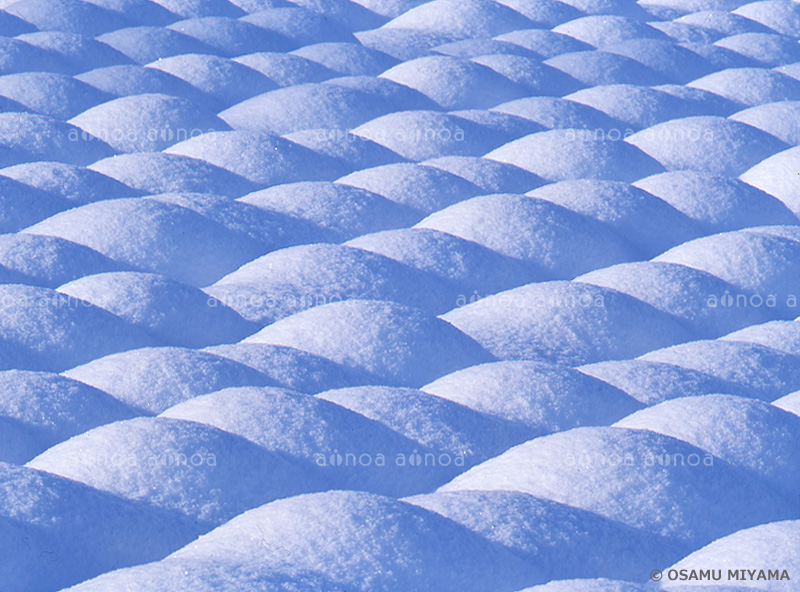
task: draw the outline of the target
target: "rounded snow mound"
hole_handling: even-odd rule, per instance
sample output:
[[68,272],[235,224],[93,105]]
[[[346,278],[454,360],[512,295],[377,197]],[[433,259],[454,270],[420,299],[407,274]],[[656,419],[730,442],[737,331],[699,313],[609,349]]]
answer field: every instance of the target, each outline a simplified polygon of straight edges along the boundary
[[542,180],[535,175],[516,166],[483,158],[464,156],[445,156],[426,161],[424,165],[437,168],[460,177],[476,185],[485,193],[523,193],[542,184]]
[[218,525],[249,509],[279,498],[315,490],[318,486],[310,472],[280,455],[272,453],[244,438],[215,428],[190,421],[164,418],[136,418],[99,427],[53,447],[29,462],[27,466],[71,479],[124,498],[181,513],[191,518],[204,529]]
[[396,203],[413,209],[424,215],[434,212],[480,193],[480,188],[457,176],[433,167],[408,163],[396,163],[357,171],[337,180],[337,183],[367,190],[380,195]]
[[531,438],[584,425],[607,425],[641,408],[641,404],[613,386],[571,368],[531,361],[504,361],[473,366],[448,375],[422,387],[424,391],[486,414],[526,426]]
[[[156,60],[147,67],[166,72],[189,83],[213,99],[216,105],[206,99],[207,107],[216,107],[223,108],[276,88],[276,84],[260,73],[240,63],[220,57],[200,54],[185,54]],[[226,125],[220,126],[213,127],[216,131],[227,129]],[[191,119],[194,124],[199,123],[199,118],[195,117]],[[206,127],[203,131],[210,129]]]
[[662,199],[697,222],[709,233],[729,231],[755,226],[775,224],[797,224],[797,217],[780,201],[771,195],[737,179],[687,170],[664,173],[638,180],[636,186]]
[[107,199],[136,196],[139,192],[114,179],[93,170],[73,165],[55,162],[34,162],[0,169],[0,175],[7,177],[34,188],[68,200],[74,205],[84,204]]
[[796,175],[786,174],[786,171],[794,171],[800,161],[800,145],[774,155],[758,163],[740,176],[741,180],[762,190],[781,201],[796,215],[800,215],[800,200],[798,193],[800,182]]
[[476,63],[486,66],[526,89],[530,94],[548,96],[561,96],[580,89],[583,85],[562,71],[542,63],[537,59],[523,55],[491,52],[491,56],[479,53],[471,59]]
[[11,272],[20,274],[21,283],[51,288],[55,288],[65,283],[87,275],[121,270],[127,266],[114,261],[87,247],[56,237],[18,233],[0,235],[0,264]]
[[472,531],[529,559],[533,564],[545,566],[547,578],[615,576],[641,580],[642,565],[666,565],[682,555],[685,547],[587,511],[515,491],[453,491],[414,496],[403,500],[447,517]]
[[296,6],[291,5],[286,7],[277,7],[255,12],[239,19],[244,22],[252,23],[269,33],[278,34],[288,39],[298,47],[323,42],[355,42],[356,40],[349,28],[336,22],[322,14]]
[[151,347],[103,357],[63,373],[66,376],[105,391],[144,414],[157,414],[176,404],[194,397],[230,387],[247,386],[268,386],[272,381],[265,375],[252,368],[232,360],[206,352],[179,348]]
[[649,430],[682,440],[734,465],[750,471],[789,495],[797,491],[800,481],[800,470],[793,457],[797,452],[797,443],[800,439],[800,417],[761,401],[727,395],[706,395],[699,397],[687,397],[675,399],[639,411],[617,422],[616,427]]
[[210,132],[179,143],[165,151],[169,154],[176,154],[202,160],[227,170],[261,186],[267,186],[295,181],[332,180],[344,173],[344,166],[340,163],[280,137],[247,131],[231,131],[229,132]]
[[[431,111],[405,111],[386,115],[370,121],[354,129],[352,133],[386,147],[408,160],[419,161],[445,155],[480,156],[511,139],[506,135],[457,116]],[[529,125],[538,128],[534,123]]]
[[131,198],[96,202],[58,214],[27,229],[28,233],[60,237],[90,247],[112,259],[145,271],[164,275],[177,281],[197,286],[208,285],[260,254],[260,247],[249,237],[232,231],[191,210],[175,205],[148,199]]
[[651,352],[642,356],[643,360],[662,362],[700,371],[740,385],[747,389],[748,397],[771,401],[790,392],[800,389],[800,377],[796,370],[800,357],[757,344],[742,342],[717,340],[690,342]]
[[340,388],[370,383],[374,378],[365,373],[360,373],[344,367],[326,358],[293,348],[259,343],[239,343],[209,347],[204,351],[233,360],[261,372],[278,385],[297,391],[308,393],[314,393],[333,388]]
[[283,456],[317,474],[326,489],[362,490],[385,495],[396,496],[425,491],[445,482],[460,471],[456,468],[421,467],[409,472],[409,467],[398,467],[395,462],[398,455],[409,458],[428,452],[416,442],[400,435],[386,426],[333,403],[312,396],[274,388],[231,388],[195,398],[168,409],[160,416],[205,424],[242,436],[270,451]]
[[383,115],[390,110],[388,105],[361,91],[331,84],[309,83],[277,89],[243,101],[220,113],[220,117],[234,129],[267,132],[281,135],[304,130],[325,128],[329,129],[348,130],[378,116]]
[[417,224],[414,228],[435,230],[453,235],[480,244],[505,256],[523,261],[539,271],[540,279],[559,278],[571,278],[581,273],[614,264],[641,258],[637,250],[606,225],[581,214],[543,199],[510,194],[499,194],[473,198],[451,206],[432,214]]
[[800,243],[789,238],[763,232],[745,230],[714,235],[690,241],[674,248],[655,258],[654,261],[680,264],[710,273],[739,288],[736,292],[708,295],[708,304],[742,308],[763,308],[774,314],[787,315],[796,315],[796,287],[794,279],[800,272]]
[[164,344],[197,348],[215,344],[235,342],[254,332],[257,327],[246,322],[233,310],[222,303],[210,301],[208,295],[199,289],[157,275],[131,272],[114,272],[84,277],[61,286],[59,292],[91,303],[114,314],[134,326],[153,336],[156,341]]
[[[740,570],[757,570],[753,577],[758,577],[758,570],[768,571],[777,569],[786,571],[789,577],[800,570],[800,520],[788,520],[765,524],[742,530],[720,539],[693,553],[673,566],[674,569],[721,569],[725,574],[732,566]],[[746,590],[763,590],[767,592],[790,592],[795,585],[785,579],[781,580],[765,581],[756,579],[743,583]],[[679,591],[686,590],[683,586],[673,585],[672,590]]]
[[114,154],[112,148],[102,140],[84,132],[75,126],[47,117],[30,113],[0,113],[0,168],[23,163],[39,161],[56,161],[68,164],[86,165]]
[[734,14],[759,23],[779,33],[793,37],[800,36],[800,8],[793,3],[774,0],[763,0],[746,4],[736,9]]
[[665,40],[666,36],[655,28],[631,18],[609,14],[603,15],[593,15],[574,19],[553,28],[554,32],[564,34],[598,48],[633,39],[658,39]]
[[201,92],[186,82],[162,71],[137,65],[116,65],[94,69],[75,76],[77,80],[84,82],[108,95],[120,97],[139,95],[144,93],[170,95],[181,98],[196,100],[202,100],[203,96]]
[[[488,459],[529,438],[529,430],[489,416],[449,400],[417,390],[375,386],[366,386],[325,391],[316,397],[332,402],[387,426],[406,437],[432,450],[455,455],[468,467]],[[450,462],[456,459],[440,457],[439,461]]]
[[153,341],[139,330],[115,316],[88,303],[48,289],[16,284],[0,285],[0,342],[3,352],[0,368],[5,369],[11,368],[57,372],[108,354],[151,345]]
[[397,64],[398,60],[382,52],[353,43],[329,43],[310,44],[291,53],[320,64],[333,71],[345,76],[376,76],[391,67]]
[[486,0],[436,0],[408,10],[384,25],[385,29],[408,29],[426,31],[447,35],[455,39],[487,38],[507,32],[531,27],[533,23],[517,11],[503,4]]
[[[0,539],[5,550],[0,560],[0,577],[9,591],[36,590],[55,591],[113,569],[158,560],[196,538],[202,531],[197,524],[176,513],[139,503],[135,503],[62,477],[29,468],[0,463],[0,493],[4,501],[0,513]],[[80,537],[81,544],[75,544],[75,537]]]
[[218,11],[207,16],[189,19],[169,24],[168,29],[177,31],[199,41],[212,48],[217,56],[233,57],[258,51],[287,51],[293,48],[294,44],[280,34],[270,34],[263,29],[251,23],[227,16],[221,16]]
[[708,273],[682,265],[650,261],[623,264],[597,270],[578,277],[578,281],[626,293],[662,311],[682,320],[698,335],[716,337],[752,324],[765,322],[776,316],[774,310],[750,307],[743,309],[716,305],[709,295],[721,295],[737,291],[734,286]]
[[[384,72],[381,77],[409,87],[420,92],[445,109],[487,109],[508,101],[521,98],[526,95],[525,89],[492,69],[474,62],[450,56],[426,56],[402,63]],[[501,5],[492,2],[496,7]]]
[[582,179],[549,184],[530,191],[527,195],[549,201],[602,222],[641,250],[645,256],[654,256],[670,248],[698,236],[700,232],[695,224],[669,204],[639,188],[620,182]]
[[157,152],[175,144],[211,131],[221,131],[229,129],[226,123],[211,112],[186,99],[160,94],[143,94],[134,96],[118,98],[87,110],[70,120],[69,122],[108,144],[117,151],[126,153],[137,152]]
[[593,51],[578,51],[570,53],[564,53],[548,59],[543,63],[562,71],[586,86],[625,84],[658,85],[669,81],[668,77],[656,71],[629,57],[608,51],[595,50]]
[[755,62],[768,67],[779,66],[800,60],[800,49],[795,39],[774,33],[749,32],[731,36],[715,41],[714,46],[727,49],[751,59]]
[[231,307],[247,319],[258,323],[262,326],[306,309],[324,304],[356,299],[392,301],[436,314],[451,309],[457,297],[455,289],[438,277],[408,266],[387,257],[348,246],[319,244],[298,246],[276,251],[248,263],[205,290],[221,302]]
[[[501,254],[474,242],[443,232],[421,228],[406,228],[361,236],[348,242],[350,246],[380,254],[425,272],[438,276],[459,287],[463,292],[458,296],[465,301],[478,295],[492,293],[534,281],[541,275],[523,262]],[[457,305],[461,302],[458,297],[452,305]]]
[[746,342],[758,344],[794,355],[800,355],[800,321],[773,321],[764,324],[752,325],[723,337],[724,341]]
[[68,119],[106,100],[105,95],[94,88],[69,76],[45,72],[28,72],[8,75],[0,77],[0,95],[16,101],[28,111],[62,120]]
[[770,103],[749,108],[732,115],[730,119],[742,122],[772,135],[791,146],[800,146],[800,101],[781,101],[783,102]]
[[691,396],[699,396],[715,393],[724,393],[741,396],[748,396],[748,391],[746,387],[700,371],[665,363],[634,359],[602,362],[581,366],[580,371],[615,386],[635,399],[647,405],[652,405],[680,397]]
[[697,547],[739,529],[770,521],[783,519],[796,513],[791,502],[774,493],[758,479],[720,459],[682,441],[646,430],[596,427],[576,429],[535,439],[520,445],[497,457],[470,469],[438,491],[489,490],[514,490],[593,512],[626,525]]
[[90,37],[95,37],[105,32],[119,29],[132,24],[119,13],[105,9],[93,3],[76,0],[19,0],[9,5],[4,9],[13,15],[17,16],[34,25],[37,29],[47,31],[58,31],[83,35]]
[[543,58],[550,58],[558,55],[586,50],[590,50],[591,46],[567,35],[559,34],[547,29],[533,28],[514,31],[498,35],[495,39],[515,45]]
[[134,417],[134,411],[109,395],[76,381],[54,374],[16,370],[0,371],[0,417],[13,423],[15,427],[21,429],[32,444],[23,455],[16,455],[5,447],[0,452],[3,461],[22,464],[55,444],[100,425]]
[[737,176],[764,159],[786,148],[786,144],[769,134],[745,124],[725,118],[709,116],[701,116],[678,119],[658,124],[631,136],[626,140],[660,163],[669,171],[687,169],[715,175]]
[[[488,153],[486,158],[515,165],[550,181],[559,181],[575,179],[602,179],[629,182],[663,171],[662,165],[636,146],[620,140],[624,137],[621,130],[600,131],[588,129],[557,129],[530,135],[508,143]],[[559,154],[559,159],[553,159],[552,154]]]
[[373,232],[411,225],[420,219],[420,215],[408,208],[365,189],[329,182],[299,182],[275,186],[243,196],[238,201],[268,210],[276,211],[309,221],[321,229],[331,233],[340,240],[346,240]]
[[405,161],[402,157],[385,147],[370,140],[355,135],[349,130],[327,129],[317,129],[313,130],[305,130],[288,134],[283,137],[316,153],[330,157],[343,164],[346,171],[351,171]]
[[281,87],[286,87],[300,84],[320,82],[336,76],[335,72],[331,71],[320,64],[293,54],[288,54],[273,52],[258,52],[233,58],[235,61],[262,73]]
[[258,333],[246,339],[245,343],[265,343],[293,347],[328,358],[347,367],[373,374],[387,385],[417,387],[450,372],[478,363],[490,361],[492,357],[480,345],[448,323],[417,310],[390,302],[353,300],[318,306],[299,313],[268,326]]
[[435,513],[392,499],[359,492],[333,491],[299,496],[271,503],[239,516],[177,552],[171,557],[233,562],[244,561],[280,571],[309,572],[321,575],[337,584],[367,592],[411,590],[422,592],[481,592],[487,589],[508,592],[542,581],[541,568],[532,565],[502,547]]
[[68,209],[73,206],[69,201],[59,196],[41,191],[0,175],[0,219],[0,232],[14,232]]
[[690,87],[708,91],[748,107],[779,101],[800,99],[800,81],[780,72],[764,68],[729,68],[724,70],[707,75],[690,83]]
[[208,192],[219,195],[235,197],[248,193],[254,189],[254,184],[240,176],[225,169],[197,159],[179,155],[157,152],[153,153],[138,153],[119,155],[96,162],[91,165],[91,170],[101,173],[137,190],[150,194],[173,192]]
[[215,54],[215,50],[203,43],[191,37],[164,27],[150,26],[140,26],[116,30],[99,36],[97,40],[123,54],[136,63],[144,65],[158,59],[178,55],[194,53],[200,53]]
[[547,282],[524,286],[485,298],[447,313],[441,317],[473,338],[496,357],[505,360],[524,359],[570,365],[578,365],[606,360],[631,358],[665,345],[685,342],[692,338],[687,328],[672,317],[635,298],[612,290],[575,282]]

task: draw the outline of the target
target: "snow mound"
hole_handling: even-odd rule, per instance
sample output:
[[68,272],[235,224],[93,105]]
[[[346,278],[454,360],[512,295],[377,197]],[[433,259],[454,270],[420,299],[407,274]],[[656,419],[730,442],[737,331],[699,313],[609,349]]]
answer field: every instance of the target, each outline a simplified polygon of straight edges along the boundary
[[72,204],[59,196],[40,191],[0,175],[0,205],[2,209],[0,213],[0,232],[14,232],[40,221],[59,212],[69,209]]
[[16,101],[20,105],[24,106],[24,110],[61,120],[65,120],[106,100],[105,96],[94,88],[69,76],[45,72],[29,72],[8,75],[0,77],[0,95]]
[[255,343],[238,343],[210,347],[205,350],[215,355],[233,360],[258,371],[267,376],[270,380],[278,385],[301,392],[314,393],[333,388],[340,388],[369,383],[374,377],[351,370],[323,357],[289,347]]
[[709,233],[736,230],[757,225],[784,224],[797,224],[797,217],[790,212],[786,206],[773,196],[736,179],[723,176],[711,175],[689,170],[664,173],[636,181],[635,186],[659,197],[700,224]]
[[634,244],[647,256],[654,256],[670,248],[698,236],[700,231],[686,216],[664,201],[636,187],[620,182],[596,180],[573,180],[546,185],[530,191],[527,195],[549,201],[589,217],[594,218],[611,228],[619,235]]
[[136,418],[99,427],[53,447],[29,462],[27,466],[65,477],[132,501],[142,502],[189,516],[203,530],[207,530],[247,510],[278,498],[314,490],[318,487],[315,478],[306,469],[239,436],[195,422],[164,418]]
[[212,131],[171,146],[166,152],[203,160],[241,176],[253,183],[264,186],[303,180],[332,180],[341,175],[344,167],[333,159],[321,155],[285,139],[267,134],[247,131],[216,132]]
[[441,316],[478,342],[496,357],[505,360],[524,359],[571,365],[577,365],[612,359],[630,358],[668,344],[681,343],[690,339],[691,333],[675,319],[632,297],[615,291],[575,282],[547,282],[525,286],[487,297]]
[[525,426],[532,437],[585,425],[607,425],[642,407],[639,403],[614,387],[571,368],[538,362],[520,361],[506,361],[473,366],[445,376],[423,387],[424,391],[494,417]]
[[785,144],[774,137],[748,125],[720,117],[700,116],[679,119],[655,125],[628,138],[629,142],[659,162],[669,171],[689,169],[714,175],[736,176],[762,160],[786,148]]
[[175,14],[185,18],[198,18],[212,16],[237,17],[243,16],[244,12],[238,5],[238,2],[231,2],[227,0],[192,0],[188,2],[184,0],[152,0],[157,4]]
[[[623,133],[617,128],[616,133],[583,129],[557,129],[534,134],[511,142],[487,154],[487,158],[515,165],[550,181],[558,181],[574,179],[602,179],[628,182],[663,171],[662,165],[633,145],[620,141]],[[559,153],[560,159],[552,159],[553,153]]]
[[419,452],[427,453],[420,445],[381,424],[331,402],[281,389],[231,388],[189,400],[163,412],[162,417],[196,422],[218,428],[241,436],[276,454],[285,456],[312,473],[317,473],[325,488],[359,490],[394,496],[426,491],[446,481],[459,472],[455,469],[421,467],[410,473],[407,467],[395,467],[396,456],[411,457]]
[[55,161],[78,165],[86,165],[113,154],[111,147],[103,141],[90,135],[71,125],[44,116],[28,113],[0,113],[0,168],[28,162],[41,161]]
[[245,561],[275,570],[319,574],[340,585],[366,592],[413,590],[424,592],[476,592],[488,589],[507,592],[542,581],[541,569],[467,529],[435,513],[396,500],[358,492],[331,491],[317,494],[299,496],[271,503],[241,515],[175,553],[170,559],[201,558],[227,562]]
[[140,26],[116,30],[99,36],[97,40],[111,47],[135,62],[144,65],[160,58],[191,53],[206,53],[213,54],[214,50],[198,40],[167,28],[150,26]]
[[761,24],[779,33],[790,36],[800,36],[800,8],[791,3],[773,0],[765,0],[746,4],[737,8],[733,13],[739,16]]
[[381,77],[417,90],[445,109],[486,109],[508,101],[521,98],[526,95],[525,89],[490,68],[471,61],[449,56],[428,56],[404,62],[384,72]]
[[511,43],[536,54],[544,59],[567,53],[572,53],[591,49],[591,46],[569,36],[538,28],[533,28],[509,32],[495,37],[496,40]]
[[407,266],[381,255],[346,246],[320,244],[299,246],[274,252],[250,262],[206,289],[208,293],[235,309],[247,319],[264,325],[311,307],[332,302],[340,302],[354,299],[391,301],[435,313],[445,312],[450,309],[457,298],[455,289],[437,277]]
[[746,387],[749,397],[770,401],[800,388],[800,376],[795,372],[800,359],[796,356],[754,343],[717,340],[691,342],[648,353],[641,357],[645,360],[662,362],[700,371]]
[[[205,100],[207,106],[223,108],[276,88],[275,84],[262,74],[240,63],[220,57],[200,54],[185,54],[157,60],[147,67],[161,70],[187,82],[215,101]],[[228,127],[215,122],[217,124],[213,129],[219,130]],[[195,125],[202,121],[196,117],[191,119]]]
[[215,194],[234,197],[250,192],[255,188],[254,184],[242,177],[225,169],[197,159],[179,155],[156,152],[154,153],[139,153],[120,155],[99,161],[91,165],[91,170],[101,173],[137,190],[147,193],[210,191]]
[[355,187],[327,182],[300,182],[275,186],[243,196],[238,201],[271,211],[275,211],[306,220],[318,227],[320,232],[328,231],[334,239],[345,240],[370,233],[388,229],[408,226],[419,220],[420,215],[408,208],[369,191]]
[[252,24],[235,18],[216,15],[190,19],[170,24],[168,29],[177,31],[199,41],[212,48],[218,56],[232,57],[259,51],[288,51],[294,45],[282,36],[277,34],[269,35],[263,29]]
[[716,42],[715,46],[725,48],[747,57],[760,64],[769,67],[792,63],[800,60],[800,48],[797,44],[796,40],[785,36],[771,33],[750,32],[724,38]]
[[797,451],[797,443],[800,438],[800,418],[792,414],[760,401],[727,395],[706,395],[699,397],[690,397],[674,399],[639,411],[617,422],[615,426],[624,428],[648,430],[682,440],[732,464],[748,470],[762,478],[776,488],[790,495],[797,490],[800,483],[800,472],[793,457]]
[[543,181],[535,175],[519,167],[482,158],[465,156],[445,156],[426,161],[424,165],[437,168],[460,177],[472,183],[487,193],[522,193],[540,185]]
[[779,408],[794,414],[800,416],[800,391],[796,391],[772,402],[773,405]]
[[690,87],[709,91],[748,107],[779,101],[800,99],[800,81],[774,70],[762,68],[729,68],[706,76],[690,83]]
[[[350,246],[380,254],[425,272],[438,276],[459,287],[463,291],[459,295],[465,301],[476,296],[512,288],[535,280],[538,275],[535,270],[521,261],[511,258],[471,241],[443,232],[421,228],[412,228],[387,231],[361,236],[348,242]],[[453,305],[460,304],[457,298]]]
[[510,7],[517,11],[536,23],[552,27],[567,21],[577,18],[582,14],[580,10],[566,3],[563,3],[557,0],[505,0],[501,3]]
[[34,188],[69,200],[75,205],[89,203],[106,199],[113,199],[138,195],[138,191],[96,171],[78,166],[55,162],[34,162],[0,169],[0,175],[7,177]]
[[768,193],[781,201],[796,215],[800,215],[800,198],[798,198],[798,189],[800,182],[794,175],[786,175],[785,171],[793,171],[800,159],[800,146],[778,153],[758,163],[741,175],[740,179]]
[[237,57],[233,60],[245,65],[263,74],[280,86],[283,87],[306,83],[321,82],[336,75],[336,73],[315,62],[295,55],[272,52],[257,52]]
[[797,122],[800,117],[800,101],[784,101],[757,106],[743,110],[731,116],[731,119],[744,123],[773,135],[791,147],[800,145],[800,126]]
[[20,35],[16,38],[49,52],[54,63],[47,68],[35,69],[49,71],[55,67],[60,72],[67,74],[82,72],[90,69],[131,63],[129,58],[109,46],[90,37],[74,33],[59,31],[39,31]]
[[[695,552],[673,566],[676,569],[722,569],[725,574],[731,566],[741,570],[772,570],[776,569],[785,570],[790,574],[797,573],[800,554],[800,521],[793,520],[770,523],[739,531],[714,542]],[[744,589],[749,590],[755,589],[770,592],[789,592],[795,586],[786,580],[766,581],[756,579],[742,583]],[[677,591],[686,590],[683,586],[673,585],[671,589]],[[757,571],[753,577],[758,575]]]
[[75,78],[113,97],[123,97],[144,94],[144,93],[170,95],[181,98],[196,100],[203,100],[203,94],[198,90],[182,80],[162,71],[137,65],[115,65],[95,69],[79,74]]
[[762,323],[774,317],[776,313],[770,309],[750,307],[744,309],[720,306],[713,300],[735,291],[736,287],[711,274],[682,265],[659,262],[643,262],[617,265],[594,271],[578,277],[578,281],[618,291],[632,296],[664,312],[683,320],[697,336],[716,337],[755,323]]
[[[386,147],[408,160],[419,161],[444,155],[479,156],[509,141],[510,137],[456,116],[430,111],[406,111],[391,114],[369,121],[354,129],[352,133]],[[530,122],[531,132],[542,129]]]
[[114,260],[147,271],[164,275],[177,281],[197,286],[207,285],[260,254],[258,245],[248,237],[230,230],[186,208],[153,200],[133,198],[101,201],[60,213],[27,229],[28,233],[60,237],[90,247]]
[[581,366],[580,371],[603,381],[618,388],[646,405],[653,405],[675,398],[689,396],[699,396],[715,393],[724,393],[741,396],[748,396],[747,387],[700,371],[665,363],[635,359],[627,360],[602,362]]
[[188,100],[161,94],[144,94],[119,98],[90,109],[71,119],[70,123],[107,143],[119,152],[155,152],[209,131],[228,130],[227,125],[213,114]]
[[436,230],[478,243],[503,255],[526,262],[539,271],[540,279],[559,278],[570,278],[583,272],[617,263],[641,258],[636,249],[604,224],[566,208],[543,199],[510,194],[499,194],[473,198],[440,210],[418,223],[415,228]]
[[553,28],[552,31],[570,36],[598,48],[633,39],[666,39],[661,32],[646,24],[633,19],[621,16],[605,14],[601,16],[597,15],[587,16],[568,21]]
[[721,339],[728,341],[755,343],[794,355],[800,355],[800,322],[792,321],[774,321],[762,324],[750,326],[725,336]]
[[388,385],[417,387],[450,372],[478,363],[490,361],[492,357],[480,345],[448,323],[417,310],[389,302],[353,300],[326,304],[306,310],[268,326],[258,333],[246,339],[244,343],[265,343],[293,347],[328,358],[347,367],[371,373]]
[[403,500],[442,515],[495,542],[525,556],[534,564],[546,566],[547,578],[615,576],[641,580],[641,565],[666,565],[683,554],[683,546],[654,535],[640,531],[590,512],[516,491],[453,491],[414,496]]
[[293,54],[320,64],[333,71],[343,75],[355,76],[364,75],[377,75],[397,64],[397,60],[381,52],[353,43],[343,43],[322,43],[306,46],[294,51]]
[[[492,457],[529,438],[530,430],[494,418],[449,400],[417,390],[387,387],[367,386],[326,391],[316,397],[334,403],[382,424],[427,448],[461,457],[465,466],[471,466]],[[456,459],[440,457],[441,461],[449,463]]]
[[16,233],[0,235],[0,265],[22,276],[22,283],[44,287],[55,288],[65,283],[87,275],[120,270],[126,267],[87,247],[59,238],[47,236]]
[[548,59],[545,64],[562,71],[587,86],[619,84],[639,84],[652,85],[664,83],[668,81],[665,76],[632,59],[622,55],[605,51],[581,51],[561,54]]
[[258,327],[246,322],[233,310],[222,303],[210,301],[207,294],[198,289],[157,275],[129,272],[115,272],[89,276],[67,283],[59,288],[59,292],[93,304],[114,314],[134,326],[151,335],[158,343],[195,348],[222,343],[235,342],[254,332]]
[[4,352],[0,365],[2,369],[18,369],[58,371],[113,353],[151,345],[153,341],[143,333],[117,317],[88,303],[67,296],[49,289],[15,284],[0,285],[0,343]]
[[[767,233],[759,233],[746,230],[735,232],[723,233],[685,243],[670,250],[654,259],[656,261],[685,265],[714,275],[738,288],[737,292],[709,295],[711,304],[741,308],[753,307],[766,309],[770,312],[785,315],[796,315],[796,294],[795,281],[789,278],[796,277],[797,255],[800,251],[800,243],[791,239]],[[749,293],[755,293],[755,297],[749,297]]]
[[295,6],[281,8],[276,8],[259,11],[238,19],[244,22],[252,23],[268,32],[276,33],[289,39],[298,47],[321,42],[355,42],[355,38],[348,28],[316,12]]
[[697,547],[739,529],[770,521],[785,519],[795,513],[790,502],[773,492],[747,473],[682,441],[645,430],[598,427],[576,429],[532,440],[469,470],[438,491],[489,490],[514,490],[584,509],[635,528]]
[[225,388],[243,386],[268,386],[272,382],[267,376],[250,367],[229,359],[206,352],[181,348],[151,347],[98,358],[88,363],[64,372],[65,376],[95,387],[108,393],[144,414],[156,414],[180,402]]
[[[195,523],[176,513],[139,503],[131,502],[62,477],[29,468],[0,463],[0,489],[4,502],[0,511],[0,522],[3,526],[1,538],[5,551],[0,559],[0,577],[6,590],[13,592],[32,590],[52,592],[110,570],[159,559],[197,537],[202,531]],[[75,544],[75,537],[79,537],[82,544]]]
[[1,37],[0,42],[0,73],[9,74],[28,71],[34,69],[38,71],[66,72],[71,69],[56,53],[45,50],[25,42],[11,38]]
[[94,37],[108,31],[116,30],[129,25],[129,21],[120,14],[105,9],[88,2],[77,0],[20,0],[5,8],[9,13],[19,17],[32,24],[38,29],[48,31],[59,31],[84,35]]
[[104,424],[134,417],[135,412],[109,395],[81,383],[53,374],[16,370],[0,371],[0,417],[13,423],[18,428],[22,429],[33,445],[28,448],[25,456],[10,455],[5,445],[1,452],[3,461],[22,464],[53,445],[85,431]]
[[530,27],[533,23],[518,12],[500,3],[483,0],[435,0],[409,10],[385,24],[383,28],[412,29],[442,33],[459,39],[492,37],[506,32]]
[[399,204],[413,209],[424,215],[431,213],[480,193],[478,187],[457,176],[433,167],[408,163],[396,163],[357,171],[337,180],[338,183],[371,191]]

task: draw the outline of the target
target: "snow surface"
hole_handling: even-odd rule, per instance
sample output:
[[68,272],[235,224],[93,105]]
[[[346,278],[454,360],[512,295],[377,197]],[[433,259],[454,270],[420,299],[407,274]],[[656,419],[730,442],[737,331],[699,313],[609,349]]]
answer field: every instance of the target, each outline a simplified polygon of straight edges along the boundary
[[[800,574],[800,306],[800,3],[788,0],[0,0],[0,592],[657,592],[795,592]],[[650,581],[653,569],[730,569],[787,569],[791,581]]]

